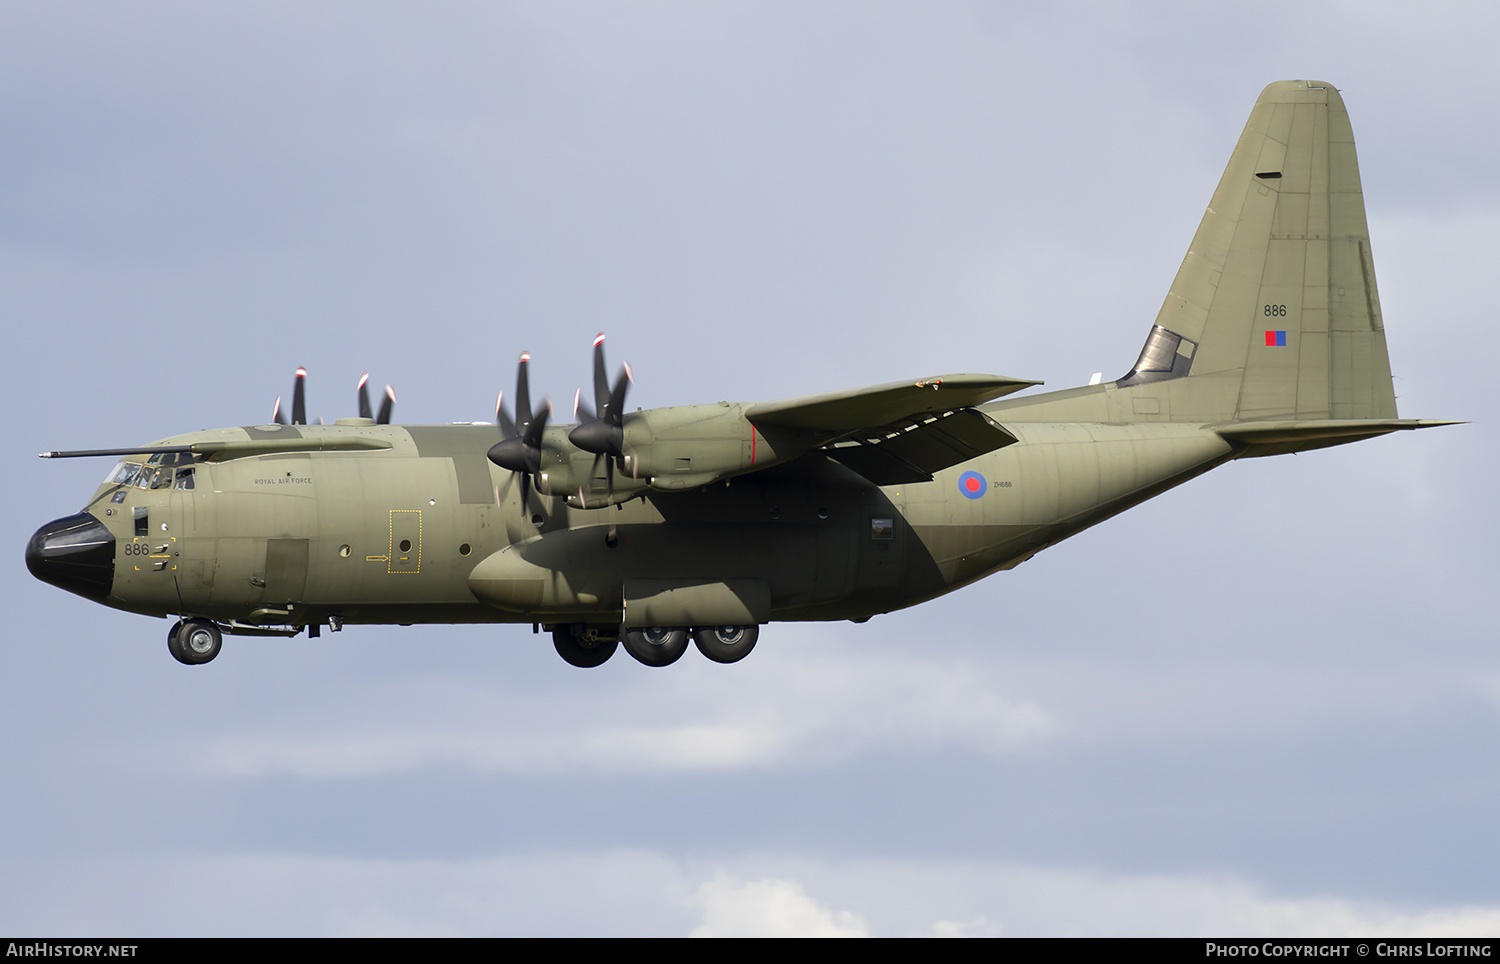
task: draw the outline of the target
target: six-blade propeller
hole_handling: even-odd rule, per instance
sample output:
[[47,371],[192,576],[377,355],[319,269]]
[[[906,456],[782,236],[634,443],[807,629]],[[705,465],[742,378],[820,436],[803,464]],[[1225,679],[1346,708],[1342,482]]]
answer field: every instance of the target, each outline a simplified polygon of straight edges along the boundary
[[389,424],[396,397],[393,389],[390,385],[386,386],[384,398],[382,402],[378,417],[373,415],[367,389],[369,375],[367,371],[362,375],[358,385],[359,415],[363,418],[373,418],[377,424]]
[[[579,449],[596,455],[590,477],[597,475],[601,458],[604,462],[609,496],[613,501],[615,470],[627,470],[623,420],[625,399],[633,377],[628,364],[623,365],[612,387],[608,380],[604,355],[604,333],[595,338],[593,363],[595,408],[591,408],[581,400],[581,392],[575,395],[575,415],[582,422],[569,433],[568,440]],[[529,388],[529,353],[522,353],[518,365],[514,419],[503,409],[503,391],[496,399],[496,421],[503,437],[486,452],[491,462],[520,476],[522,507],[528,506],[534,477],[542,470],[544,433],[553,410],[550,401],[544,399],[540,410],[533,411]],[[369,373],[363,374],[358,382],[358,415],[379,424],[390,424],[396,393],[388,384],[378,414],[373,411],[368,391]],[[300,367],[296,370],[290,423],[277,397],[271,418],[277,424],[303,425],[307,424],[305,392],[306,369]],[[588,483],[583,484],[578,494],[579,504],[586,506]]]
[[[299,367],[295,374],[291,419],[290,423],[281,409],[282,397],[278,396],[273,407],[272,422],[282,425],[308,425],[305,400],[305,382],[307,375],[305,368]],[[379,424],[390,424],[396,394],[391,386],[386,386],[384,399],[377,417],[373,415],[367,389],[368,373],[363,373],[358,385],[358,405],[360,417],[370,419]]]
[[[603,346],[605,335],[601,332],[594,341],[594,373],[596,414],[575,394],[575,414],[582,417],[581,424],[569,433],[569,441],[580,449],[596,454],[591,479],[597,472],[600,459],[604,459],[609,497],[613,498],[615,466],[617,462],[623,472],[625,465],[623,418],[625,396],[633,379],[629,364],[624,364],[612,390],[608,383]],[[579,492],[580,503],[586,505],[585,485]]]
[[541,470],[542,438],[551,410],[551,402],[544,399],[542,411],[533,415],[529,392],[528,366],[530,355],[523,351],[518,366],[516,401],[516,417],[513,421],[503,410],[503,392],[496,398],[496,420],[504,438],[489,449],[487,456],[494,464],[521,475],[521,498],[523,509],[529,502],[532,475]]

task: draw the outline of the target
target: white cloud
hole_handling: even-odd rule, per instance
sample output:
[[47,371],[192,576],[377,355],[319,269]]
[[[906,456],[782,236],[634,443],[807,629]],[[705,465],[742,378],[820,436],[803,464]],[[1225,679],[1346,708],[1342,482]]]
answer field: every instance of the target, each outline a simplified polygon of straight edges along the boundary
[[[1281,896],[1244,881],[1195,875],[1117,874],[980,861],[828,861],[760,853],[704,860],[638,849],[496,855],[473,859],[397,859],[243,853],[101,857],[12,861],[0,892],[0,927],[37,932],[185,935],[422,936],[1092,936],[1487,938],[1500,932],[1500,904],[1423,905],[1325,896]],[[214,894],[212,902],[162,901],[160,894]]]
[[[442,768],[484,772],[646,771],[651,772],[736,770],[799,760],[843,758],[870,750],[956,745],[991,753],[1013,752],[1043,742],[1062,730],[1056,716],[1032,700],[1008,696],[995,668],[955,661],[913,660],[848,651],[832,644],[815,648],[793,644],[773,658],[727,667],[694,664],[695,652],[670,669],[602,694],[584,687],[541,695],[512,692],[503,680],[441,680],[415,687],[399,701],[368,694],[340,710],[316,705],[321,719],[286,719],[224,731],[202,750],[208,771],[239,778],[287,775],[310,779],[343,779]],[[781,635],[812,637],[816,631],[794,630]]]
[[691,902],[702,911],[702,922],[688,935],[695,937],[870,937],[865,920],[847,911],[834,911],[816,902],[797,882],[777,879],[741,880],[726,873],[721,873],[699,887]]

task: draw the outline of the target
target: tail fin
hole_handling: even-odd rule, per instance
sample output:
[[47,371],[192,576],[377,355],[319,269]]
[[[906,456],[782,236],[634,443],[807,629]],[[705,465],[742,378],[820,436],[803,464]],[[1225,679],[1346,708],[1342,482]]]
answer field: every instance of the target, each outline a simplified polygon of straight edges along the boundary
[[1232,422],[1270,420],[1396,419],[1396,409],[1353,138],[1342,98],[1331,85],[1313,81],[1284,81],[1269,85],[1258,99],[1134,369],[1116,384],[1140,396],[1135,409],[1175,421]]

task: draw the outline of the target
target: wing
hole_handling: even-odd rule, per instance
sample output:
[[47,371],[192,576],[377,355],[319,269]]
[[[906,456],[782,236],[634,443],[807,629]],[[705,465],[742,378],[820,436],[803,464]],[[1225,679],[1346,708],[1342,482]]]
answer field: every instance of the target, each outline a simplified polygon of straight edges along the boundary
[[914,416],[970,407],[1043,383],[984,374],[951,374],[909,382],[899,382],[869,387],[754,404],[746,408],[745,416],[758,426],[764,424],[787,428],[844,434],[889,424]]
[[981,374],[956,374],[751,405],[743,414],[760,430],[775,428],[824,434],[824,452],[879,485],[929,481],[936,472],[1015,442],[1016,438],[973,406],[1041,383],[1033,381]]

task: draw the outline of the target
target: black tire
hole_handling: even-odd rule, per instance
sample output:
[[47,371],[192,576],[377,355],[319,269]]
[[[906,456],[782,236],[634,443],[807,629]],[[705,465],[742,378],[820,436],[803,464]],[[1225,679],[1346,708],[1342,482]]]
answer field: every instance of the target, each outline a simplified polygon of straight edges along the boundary
[[638,661],[649,666],[666,666],[678,660],[686,650],[689,640],[687,629],[663,627],[648,627],[626,631],[622,640],[627,651]]
[[184,624],[184,620],[179,620],[170,628],[167,638],[168,649],[173,658],[182,663],[190,663],[180,643],[180,634]]
[[558,654],[570,665],[582,668],[592,668],[603,664],[613,655],[618,646],[618,639],[590,639],[591,633],[576,634],[571,626],[559,626],[553,630],[554,646]]
[[694,633],[694,640],[697,647],[704,656],[716,662],[725,664],[737,662],[747,656],[755,646],[758,639],[758,625],[743,625],[741,626],[717,626],[701,628]]
[[177,634],[177,649],[182,654],[173,653],[181,662],[191,665],[200,665],[211,661],[219,654],[222,644],[222,635],[216,624],[209,620],[194,619],[183,622]]

